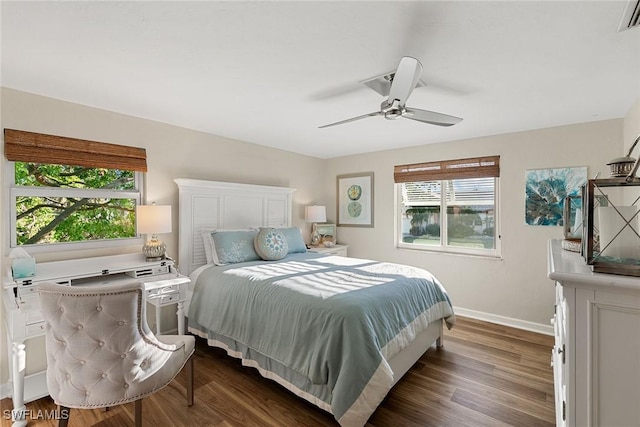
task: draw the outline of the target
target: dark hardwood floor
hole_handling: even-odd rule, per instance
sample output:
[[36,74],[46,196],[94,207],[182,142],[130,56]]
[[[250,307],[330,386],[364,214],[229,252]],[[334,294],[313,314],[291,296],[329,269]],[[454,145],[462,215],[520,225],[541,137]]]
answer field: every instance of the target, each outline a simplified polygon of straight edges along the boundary
[[[552,337],[465,318],[459,318],[455,328],[445,333],[444,348],[429,350],[393,389],[369,420],[367,426],[551,426],[555,425],[552,369],[550,365],[550,354],[553,344]],[[186,405],[184,379],[182,373],[166,388],[143,401],[143,424],[163,426],[339,426],[331,415],[300,399],[273,382],[262,378],[254,369],[241,366],[240,362],[227,356],[224,351],[207,347],[203,340],[198,340],[195,363],[195,405],[189,409]],[[72,410],[69,426],[114,426],[133,425],[133,403],[105,410]],[[28,412],[35,418],[56,408],[49,397],[27,404]],[[2,427],[10,425],[5,411],[11,409],[11,401],[5,398],[1,401],[3,413]],[[29,422],[30,426],[57,425],[52,421],[34,419]]]

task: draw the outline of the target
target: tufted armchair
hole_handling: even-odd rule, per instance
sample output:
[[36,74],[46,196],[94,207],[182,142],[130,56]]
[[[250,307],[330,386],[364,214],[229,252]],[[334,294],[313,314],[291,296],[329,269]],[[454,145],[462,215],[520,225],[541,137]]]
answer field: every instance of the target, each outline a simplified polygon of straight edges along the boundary
[[[190,407],[193,403],[193,356],[195,341],[193,336],[154,335],[147,326],[143,284],[135,282],[120,285],[76,287],[63,286],[51,283],[44,283],[39,286],[41,310],[46,322],[47,384],[50,395],[59,407],[63,418],[69,413],[67,408],[100,408],[135,402],[135,425],[141,426],[141,399],[161,389],[170,383],[186,364],[187,370],[187,402]],[[67,418],[60,420],[60,425],[67,425]]]

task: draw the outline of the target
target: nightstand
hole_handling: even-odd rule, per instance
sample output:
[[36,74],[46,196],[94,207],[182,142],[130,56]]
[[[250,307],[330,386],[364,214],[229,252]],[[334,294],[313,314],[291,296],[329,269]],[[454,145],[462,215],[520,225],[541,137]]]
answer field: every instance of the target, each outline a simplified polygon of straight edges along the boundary
[[189,276],[171,274],[150,277],[144,281],[146,301],[155,307],[156,323],[156,334],[161,334],[160,320],[161,308],[168,305],[177,304],[178,335],[184,334],[184,320],[185,316],[184,309],[184,303],[187,298],[187,289],[191,282]]
[[309,247],[308,252],[317,253],[335,255],[347,257],[348,255],[348,245],[343,245],[337,244],[333,247],[315,246]]

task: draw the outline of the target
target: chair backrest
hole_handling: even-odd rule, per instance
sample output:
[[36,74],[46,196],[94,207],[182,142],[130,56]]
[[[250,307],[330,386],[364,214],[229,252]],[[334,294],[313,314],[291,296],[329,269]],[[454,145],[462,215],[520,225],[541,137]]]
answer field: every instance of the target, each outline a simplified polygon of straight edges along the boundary
[[152,366],[159,371],[175,346],[160,343],[151,332],[146,322],[143,284],[135,282],[118,285],[84,286],[73,287],[47,283],[39,285],[41,310],[46,322],[47,383],[50,394],[56,403],[66,406],[79,408],[112,406],[136,400],[142,392],[136,385],[153,374]]

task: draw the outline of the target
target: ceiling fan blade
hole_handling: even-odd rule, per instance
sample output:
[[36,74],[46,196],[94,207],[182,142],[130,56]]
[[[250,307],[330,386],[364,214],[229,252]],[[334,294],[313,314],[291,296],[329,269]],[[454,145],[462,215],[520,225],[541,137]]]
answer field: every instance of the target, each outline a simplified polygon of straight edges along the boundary
[[401,58],[400,62],[392,81],[389,96],[388,103],[391,104],[397,99],[399,107],[404,107],[410,95],[415,88],[422,73],[422,64],[415,58],[406,56]]
[[418,121],[440,126],[451,126],[457,124],[464,119],[457,117],[448,115],[441,113],[431,111],[412,108],[407,107],[405,112],[402,117]]
[[350,122],[355,121],[369,117],[378,116],[384,114],[380,111],[376,111],[378,112],[375,112],[359,116],[348,119],[333,123],[321,126],[318,127],[320,128],[324,128],[338,125]]

